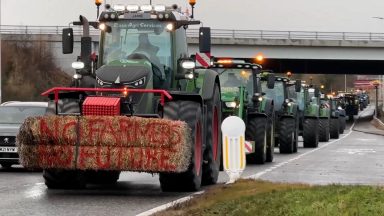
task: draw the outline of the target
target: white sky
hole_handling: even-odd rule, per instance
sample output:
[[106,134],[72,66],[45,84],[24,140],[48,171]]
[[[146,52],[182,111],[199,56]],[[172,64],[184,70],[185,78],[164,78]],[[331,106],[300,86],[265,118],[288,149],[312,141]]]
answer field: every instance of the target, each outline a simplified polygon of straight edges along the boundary
[[[380,20],[372,18],[374,16],[384,16],[384,0],[236,0],[198,0],[195,9],[195,18],[203,21],[204,25],[217,29],[271,30],[292,30],[315,31],[332,31],[343,32],[347,31],[358,32],[384,32],[384,20]],[[96,8],[94,4],[94,0],[1,0],[1,25],[42,25],[46,26],[51,25],[66,25],[70,22],[76,20],[80,14],[87,16],[91,20],[96,18]],[[187,5],[187,0],[152,0],[154,4],[164,4],[169,5],[176,3],[185,9]],[[107,0],[108,3],[143,4],[148,4],[150,0]]]

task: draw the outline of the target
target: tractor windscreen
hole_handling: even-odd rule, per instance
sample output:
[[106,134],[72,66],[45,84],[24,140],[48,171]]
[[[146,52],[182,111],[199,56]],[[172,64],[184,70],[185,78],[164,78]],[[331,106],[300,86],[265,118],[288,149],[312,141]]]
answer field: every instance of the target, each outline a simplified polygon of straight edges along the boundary
[[157,20],[123,20],[115,22],[110,22],[106,23],[113,30],[109,33],[105,31],[103,44],[100,51],[103,52],[103,64],[108,64],[117,60],[125,60],[130,58],[134,59],[138,55],[143,56],[149,60],[153,64],[154,64],[160,68],[167,67],[172,67],[171,62],[171,48],[172,50],[171,41],[171,34],[166,29],[167,23],[157,21]]
[[221,89],[223,92],[228,91],[239,91],[239,87],[242,86],[246,87],[247,91],[249,92],[253,92],[253,83],[252,70],[250,69],[243,69],[221,68],[215,68],[214,70],[218,72],[220,75],[220,79]]
[[269,98],[274,100],[275,108],[275,110],[280,110],[285,98],[284,93],[284,83],[281,81],[276,81],[273,89],[269,89],[267,85],[267,81],[263,79],[262,84],[262,90],[266,95]]

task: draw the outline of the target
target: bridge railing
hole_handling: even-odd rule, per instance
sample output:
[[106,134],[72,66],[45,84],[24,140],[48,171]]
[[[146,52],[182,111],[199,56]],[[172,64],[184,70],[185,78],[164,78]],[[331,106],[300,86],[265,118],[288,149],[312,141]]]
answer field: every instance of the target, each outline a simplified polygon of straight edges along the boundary
[[[336,40],[341,41],[345,40],[364,41],[384,41],[384,33],[360,32],[327,32],[305,31],[282,31],[260,30],[241,30],[219,29],[211,29],[212,38],[222,38],[245,39],[268,39],[303,40]],[[63,28],[68,26],[36,26],[14,25],[1,25],[0,30],[1,34],[52,34],[54,35],[61,34]],[[190,37],[198,37],[198,29],[188,29],[186,34]],[[82,32],[82,28],[78,26],[73,26],[74,34],[79,36]],[[92,35],[98,35],[98,30],[91,28],[89,33]]]

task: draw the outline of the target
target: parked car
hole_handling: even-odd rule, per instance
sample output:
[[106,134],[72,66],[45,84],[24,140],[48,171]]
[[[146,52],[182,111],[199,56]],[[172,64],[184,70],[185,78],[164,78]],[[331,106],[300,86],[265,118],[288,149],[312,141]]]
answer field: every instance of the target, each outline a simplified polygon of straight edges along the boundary
[[16,135],[18,134],[19,128],[26,118],[32,116],[39,116],[45,114],[48,106],[48,102],[26,102],[11,101],[0,104],[0,163],[3,168],[8,168],[15,164],[19,164],[19,158],[15,141],[16,141]]

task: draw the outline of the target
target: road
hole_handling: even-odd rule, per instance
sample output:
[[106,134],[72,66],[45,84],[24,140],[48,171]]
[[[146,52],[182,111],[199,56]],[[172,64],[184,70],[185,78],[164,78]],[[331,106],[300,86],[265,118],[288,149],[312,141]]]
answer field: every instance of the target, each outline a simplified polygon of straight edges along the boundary
[[[82,191],[62,190],[47,190],[45,186],[40,172],[30,172],[18,167],[8,170],[0,168],[0,215],[94,215],[135,215],[185,196],[190,193],[162,193],[158,181],[158,176],[154,175],[124,172],[116,186],[104,187],[92,186]],[[326,143],[321,143],[318,149],[308,149],[300,148],[298,154],[286,155],[275,154],[275,162],[262,165],[249,165],[243,173],[243,177],[251,177],[274,181],[291,182],[298,182],[312,184],[327,184],[331,183],[354,184],[384,184],[384,161],[381,157],[384,153],[384,140],[383,136],[354,131],[350,131],[350,123],[345,133],[337,140],[332,140]],[[226,174],[222,171],[219,181],[222,183],[228,180]],[[356,123],[356,127],[367,123],[362,121]]]

